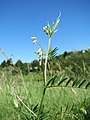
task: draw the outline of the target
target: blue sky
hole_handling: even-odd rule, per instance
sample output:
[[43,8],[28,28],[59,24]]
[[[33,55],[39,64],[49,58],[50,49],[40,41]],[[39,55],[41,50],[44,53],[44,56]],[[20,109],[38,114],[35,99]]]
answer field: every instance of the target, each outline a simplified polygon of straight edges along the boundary
[[[8,56],[12,58],[14,62],[20,59],[24,62],[30,62],[34,60],[34,59],[38,59],[37,55],[33,53],[39,49],[38,45],[33,45],[32,41],[30,37],[35,36],[36,36],[39,41],[45,50],[46,48],[47,50],[47,41],[48,37],[44,33],[42,28],[49,22],[51,24],[58,16],[61,11],[61,20],[59,26],[59,31],[53,36],[51,44],[53,48],[57,47],[59,48],[58,53],[58,54],[62,54],[64,51],[68,51],[79,50],[90,48],[90,0],[0,0],[0,48],[2,48],[8,55]],[[5,58],[0,51],[0,62],[2,62]]]

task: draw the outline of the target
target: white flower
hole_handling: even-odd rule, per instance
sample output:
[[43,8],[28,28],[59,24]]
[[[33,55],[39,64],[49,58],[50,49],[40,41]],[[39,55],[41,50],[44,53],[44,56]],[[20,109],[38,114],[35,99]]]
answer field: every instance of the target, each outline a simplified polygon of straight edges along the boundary
[[43,27],[43,30],[46,30],[47,28],[47,26]]
[[39,60],[39,64],[41,67],[43,55],[43,51],[42,48],[38,48],[40,49],[36,52],[38,54]]
[[47,26],[43,27],[44,32],[45,32],[50,38],[51,34],[52,31],[50,26],[48,22]]
[[44,28],[43,26],[43,31],[48,35],[49,34],[48,27],[46,25]]
[[38,41],[36,37],[31,37],[33,43],[36,44]]
[[40,49],[37,51],[37,53],[39,56],[39,58],[42,58],[43,54],[43,52],[42,48],[38,48]]

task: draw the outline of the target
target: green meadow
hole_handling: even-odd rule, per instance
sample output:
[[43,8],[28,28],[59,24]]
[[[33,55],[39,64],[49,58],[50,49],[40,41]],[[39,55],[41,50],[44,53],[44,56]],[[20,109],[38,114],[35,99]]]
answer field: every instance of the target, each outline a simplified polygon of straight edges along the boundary
[[[40,120],[90,120],[90,69],[90,50],[89,50],[84,53],[81,52],[83,51],[75,52],[71,52],[66,54],[66,52],[58,57],[50,63],[52,67],[47,71],[47,75],[48,79],[53,75],[51,74],[57,74],[61,80],[67,78],[71,79],[71,82],[66,86],[67,79],[61,83],[61,85],[57,87],[53,85],[52,87],[48,87],[45,94],[42,107]],[[24,68],[25,68],[26,71],[26,67],[25,67],[21,67],[26,65],[26,63],[23,63],[19,66],[18,67],[14,65],[15,66],[9,65],[7,61],[3,67],[1,63],[0,70],[0,120],[36,120],[36,119],[30,111],[31,110],[32,110],[37,116],[40,103],[42,96],[44,87],[43,86],[44,82],[43,81],[43,74],[41,70],[34,70],[30,72],[28,72],[24,74]],[[31,67],[31,64],[34,66],[39,64],[34,64],[34,60],[32,64],[27,63]],[[82,82],[82,84],[77,82],[77,84],[74,84],[75,81],[82,81]],[[29,110],[26,107],[26,106],[31,109]],[[83,82],[85,79],[87,81]],[[88,85],[88,86],[85,85],[89,84]]]

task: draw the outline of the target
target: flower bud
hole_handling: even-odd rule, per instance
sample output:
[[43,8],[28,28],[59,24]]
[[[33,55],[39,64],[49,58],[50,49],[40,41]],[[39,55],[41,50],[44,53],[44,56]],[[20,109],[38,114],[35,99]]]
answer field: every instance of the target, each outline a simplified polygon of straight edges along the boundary
[[36,44],[38,41],[36,37],[31,37],[33,43]]

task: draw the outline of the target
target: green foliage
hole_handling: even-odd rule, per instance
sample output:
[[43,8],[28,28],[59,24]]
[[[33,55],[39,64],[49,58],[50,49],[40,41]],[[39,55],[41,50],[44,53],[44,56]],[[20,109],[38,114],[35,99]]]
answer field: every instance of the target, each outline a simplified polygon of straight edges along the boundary
[[[24,76],[24,86],[22,86],[18,83],[21,81],[20,78],[17,77],[12,75],[13,74],[9,72],[4,70],[3,73],[4,73],[4,77],[2,73],[1,72],[0,85],[0,105],[1,113],[0,111],[1,120],[10,120],[14,119],[21,120],[27,120],[27,119],[31,120],[35,119],[29,111],[22,105],[18,99],[16,99],[18,106],[18,108],[15,107],[15,102],[13,96],[11,96],[11,93],[14,92],[18,94],[22,100],[31,110],[37,114],[38,112],[40,101],[41,96],[43,91],[43,82],[41,81],[35,80],[35,74],[37,75],[37,73],[30,73],[32,74]],[[59,76],[56,75],[52,77],[52,79],[50,83],[47,82],[49,87],[47,90],[46,95],[44,99],[41,115],[45,115],[44,118],[46,120],[50,119],[53,120],[53,119],[58,120],[68,120],[73,119],[71,120],[76,120],[76,118],[82,120],[90,120],[88,119],[84,119],[87,117],[89,118],[90,114],[90,102],[89,104],[90,98],[90,89],[83,89],[79,90],[78,88],[73,88],[73,89],[76,93],[73,92],[70,86],[72,86],[72,84],[71,83],[69,87],[63,87],[67,82],[68,78],[67,80],[62,82],[60,86],[62,86],[62,87],[54,87],[54,89],[53,89],[53,85],[57,85],[58,82],[63,80],[66,76],[65,77],[65,73],[64,73]],[[86,110],[87,112],[87,114],[86,115],[82,112]],[[3,84],[1,86],[1,83],[5,83]],[[71,81],[72,83],[72,79],[71,77]],[[85,88],[84,85],[83,87]],[[58,80],[57,78],[58,76]],[[65,84],[63,83],[65,82]],[[52,87],[50,87],[51,85]],[[67,85],[68,86],[69,84]],[[2,96],[4,97],[1,97]],[[39,104],[36,104],[37,103]]]
[[1,63],[0,67],[2,68],[6,67],[13,66],[13,63],[11,58],[6,61],[5,60]]
[[18,60],[15,65],[16,67],[20,69],[23,75],[25,75],[29,73],[30,71],[30,64],[28,63],[24,63],[20,60]]
[[57,47],[53,49],[51,48],[49,49],[48,58],[51,60],[55,58],[56,57],[58,48]]
[[0,67],[3,68],[7,66],[6,64],[7,64],[5,60],[1,63]]
[[81,79],[74,79],[71,77],[72,78],[68,78],[70,77],[64,74],[62,74],[59,76],[55,75],[51,77],[49,81],[48,81],[46,86],[49,88],[52,87],[68,87],[77,88],[81,88],[85,89],[90,88],[90,81]]
[[31,64],[32,70],[33,72],[38,71],[39,71],[39,61],[38,60],[34,60]]

